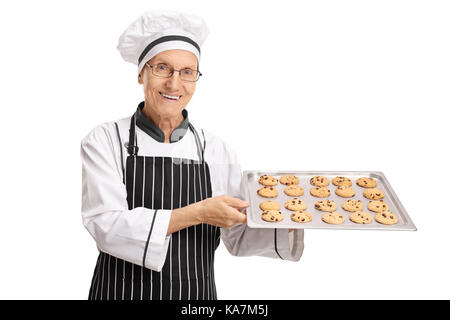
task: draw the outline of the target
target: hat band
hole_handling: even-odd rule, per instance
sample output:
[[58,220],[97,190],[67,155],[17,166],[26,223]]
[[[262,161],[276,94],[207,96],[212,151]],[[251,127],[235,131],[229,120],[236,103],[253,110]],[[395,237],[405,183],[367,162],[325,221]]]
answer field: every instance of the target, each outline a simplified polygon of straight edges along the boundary
[[168,36],[164,36],[155,40],[148,45],[146,47],[143,51],[139,57],[138,62],[139,65],[143,59],[150,50],[155,46],[161,43],[169,41],[179,40],[187,42],[194,46],[199,52],[200,54],[200,48],[198,44],[196,42],[189,38],[184,36],[175,35],[172,35]]

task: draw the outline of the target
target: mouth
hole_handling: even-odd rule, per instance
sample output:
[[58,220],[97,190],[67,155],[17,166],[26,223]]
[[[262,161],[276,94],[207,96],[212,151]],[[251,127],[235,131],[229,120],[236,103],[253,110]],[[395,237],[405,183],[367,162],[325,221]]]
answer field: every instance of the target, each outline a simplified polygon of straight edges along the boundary
[[182,96],[180,95],[181,96],[175,95],[169,95],[162,92],[159,92],[159,93],[163,99],[169,102],[175,102],[179,100]]

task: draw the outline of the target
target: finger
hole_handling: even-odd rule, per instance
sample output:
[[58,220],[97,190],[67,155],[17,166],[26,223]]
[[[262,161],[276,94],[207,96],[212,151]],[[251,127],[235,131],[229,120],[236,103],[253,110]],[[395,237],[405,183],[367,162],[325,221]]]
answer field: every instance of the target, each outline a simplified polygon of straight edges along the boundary
[[240,214],[238,221],[238,223],[246,224],[247,218],[247,216],[243,214]]
[[238,210],[234,209],[232,209],[234,213],[233,212],[234,218],[233,218],[236,222],[237,223],[245,223],[246,221],[246,214],[242,213]]
[[225,200],[225,201],[228,205],[233,207],[236,208],[245,208],[249,206],[249,202],[242,200],[238,198],[234,198],[230,197]]

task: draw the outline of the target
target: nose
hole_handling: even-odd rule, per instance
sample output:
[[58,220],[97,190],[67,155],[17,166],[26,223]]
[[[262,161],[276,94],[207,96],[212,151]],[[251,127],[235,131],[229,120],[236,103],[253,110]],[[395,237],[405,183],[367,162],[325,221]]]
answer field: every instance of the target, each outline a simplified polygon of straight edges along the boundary
[[168,88],[177,89],[180,85],[181,83],[180,74],[178,71],[174,71],[171,76],[167,79],[166,84],[166,85]]

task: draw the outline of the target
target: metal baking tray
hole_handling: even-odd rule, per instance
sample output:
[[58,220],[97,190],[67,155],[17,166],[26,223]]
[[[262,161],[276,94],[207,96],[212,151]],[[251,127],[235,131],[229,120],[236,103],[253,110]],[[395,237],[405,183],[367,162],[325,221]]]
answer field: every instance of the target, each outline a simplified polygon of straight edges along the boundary
[[[246,194],[246,199],[250,204],[247,210],[247,226],[254,228],[280,228],[303,229],[333,229],[382,230],[403,230],[416,231],[417,229],[386,178],[382,172],[374,171],[244,171],[243,176],[243,181]],[[299,184],[304,190],[304,195],[296,197],[306,202],[307,206],[306,212],[309,212],[312,216],[312,221],[305,223],[299,223],[292,221],[290,217],[292,212],[284,207],[285,202],[294,197],[286,195],[284,192],[285,186],[279,182],[275,187],[278,192],[278,196],[274,198],[266,198],[259,195],[256,191],[262,186],[258,181],[260,177],[265,174],[270,175],[275,177],[279,180],[282,175],[296,175],[299,179]],[[397,215],[398,219],[397,224],[391,225],[387,225],[381,224],[375,221],[375,213],[367,209],[368,199],[363,196],[364,188],[357,185],[356,180],[361,177],[370,177],[376,180],[377,184],[376,188],[381,190],[384,194],[384,201],[390,206],[390,211]],[[321,200],[334,200],[338,206],[336,211],[344,215],[345,220],[343,224],[335,225],[326,223],[321,220],[322,216],[325,212],[317,210],[314,206],[315,202]],[[342,209],[342,203],[349,199],[362,201],[364,205],[363,211],[372,215],[372,222],[369,224],[359,224],[352,222],[349,218],[351,212]],[[271,200],[279,203],[284,217],[282,221],[278,222],[268,222],[261,219],[261,215],[262,211],[259,207],[260,202]],[[314,176],[324,176],[328,178],[330,183],[327,187],[330,191],[330,196],[323,198],[315,197],[310,194],[310,189],[314,187],[310,182],[310,178]],[[336,186],[332,184],[332,179],[337,176],[343,176],[348,178],[353,182],[352,187],[355,191],[355,196],[348,198],[341,197],[335,194]]]

